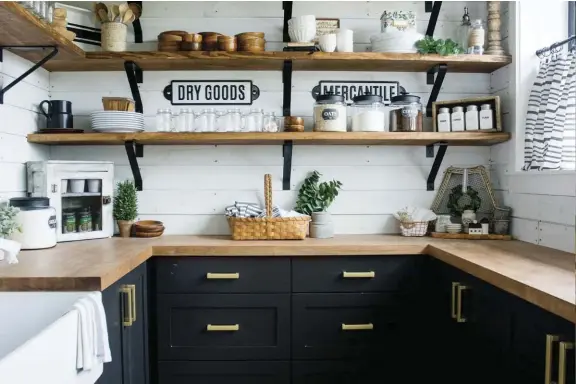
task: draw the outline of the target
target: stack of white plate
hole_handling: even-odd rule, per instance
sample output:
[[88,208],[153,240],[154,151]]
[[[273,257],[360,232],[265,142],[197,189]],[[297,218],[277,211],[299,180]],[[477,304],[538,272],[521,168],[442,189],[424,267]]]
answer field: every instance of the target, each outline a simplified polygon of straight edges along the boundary
[[446,231],[453,234],[456,233],[460,233],[462,230],[462,224],[456,224],[452,223],[450,224],[446,224]]
[[91,125],[93,130],[97,132],[116,133],[128,133],[144,131],[144,118],[142,113],[135,112],[115,111],[98,111],[91,114]]
[[382,33],[371,36],[371,48],[372,52],[382,52],[405,53],[413,53],[418,52],[414,44],[425,36],[412,30],[403,32],[399,31]]

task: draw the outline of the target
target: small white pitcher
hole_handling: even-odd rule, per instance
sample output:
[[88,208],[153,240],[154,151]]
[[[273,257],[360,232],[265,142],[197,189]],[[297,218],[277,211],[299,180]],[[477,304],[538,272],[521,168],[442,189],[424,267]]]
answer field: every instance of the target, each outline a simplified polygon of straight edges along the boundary
[[12,240],[0,238],[0,261],[4,260],[6,257],[6,261],[10,264],[14,264],[18,263],[17,256],[21,249],[21,245],[19,242]]

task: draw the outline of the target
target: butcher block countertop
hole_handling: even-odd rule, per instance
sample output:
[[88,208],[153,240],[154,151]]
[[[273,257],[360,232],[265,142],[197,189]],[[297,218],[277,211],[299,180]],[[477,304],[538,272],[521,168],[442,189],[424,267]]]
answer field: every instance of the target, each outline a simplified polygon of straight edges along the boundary
[[58,244],[55,248],[35,251],[22,251],[19,256],[20,263],[15,265],[0,263],[0,291],[64,291],[103,290],[152,256],[294,256],[413,255],[426,254],[432,256],[562,317],[576,323],[576,284],[574,255],[567,253],[518,241],[480,241],[448,240],[428,238],[409,238],[391,235],[340,235],[333,239],[308,239],[301,241],[234,241],[222,236],[166,236],[154,239],[116,238]]

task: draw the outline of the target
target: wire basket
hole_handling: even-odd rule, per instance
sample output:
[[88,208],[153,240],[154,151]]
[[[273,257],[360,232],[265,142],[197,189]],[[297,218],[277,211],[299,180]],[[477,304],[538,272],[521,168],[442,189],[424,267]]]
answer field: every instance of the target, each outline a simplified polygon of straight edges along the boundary
[[418,237],[425,236],[428,230],[428,226],[429,222],[427,221],[422,221],[420,222],[400,222],[401,232],[402,236],[411,237]]
[[247,218],[235,217],[228,217],[228,221],[231,231],[233,240],[302,240],[306,238],[310,218],[309,216],[291,217],[272,217],[272,194],[271,175],[266,174],[264,191],[266,210],[266,217]]

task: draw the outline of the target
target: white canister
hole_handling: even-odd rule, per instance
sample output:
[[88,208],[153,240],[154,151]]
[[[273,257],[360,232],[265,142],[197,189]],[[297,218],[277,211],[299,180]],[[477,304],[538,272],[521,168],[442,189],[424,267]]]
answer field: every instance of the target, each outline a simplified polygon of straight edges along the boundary
[[353,31],[348,29],[340,29],[337,34],[337,52],[353,52]]
[[127,25],[119,22],[108,22],[101,25],[101,47],[103,51],[121,52],[126,51],[127,29]]
[[490,104],[482,104],[481,107],[480,114],[479,112],[480,129],[488,129],[486,130],[494,129],[493,115]]
[[15,219],[21,230],[16,232],[11,236],[12,240],[19,242],[24,250],[41,249],[54,247],[57,241],[56,234],[57,219],[55,209],[49,206],[49,199],[45,197],[26,197],[22,198],[14,198],[10,200],[10,205],[19,208],[20,210]]
[[474,130],[478,130],[479,128],[479,118],[478,109],[476,105],[470,105],[466,107],[465,120],[465,128],[467,131]]
[[381,132],[385,131],[385,119],[386,115],[384,111],[384,105],[382,101],[382,97],[378,95],[359,95],[353,98],[353,103],[351,107],[352,112],[352,131],[357,132]]
[[66,194],[68,190],[68,179],[62,179],[61,182],[61,192],[62,194]]
[[100,193],[101,191],[101,180],[99,179],[89,179],[87,185],[88,183],[88,192],[93,193]]
[[318,95],[314,107],[314,131],[323,132],[347,132],[347,107],[344,100],[344,97],[340,95],[336,95],[332,93],[329,93],[324,95]]
[[437,131],[440,132],[450,132],[451,130],[451,118],[449,108],[444,107],[439,109],[439,112],[437,116]]
[[69,179],[70,187],[70,191],[73,193],[83,193],[85,190],[86,179],[72,179],[70,181]]
[[449,215],[437,215],[437,217],[435,225],[435,232],[446,232],[446,225],[451,223],[451,216]]
[[453,132],[456,131],[464,131],[465,129],[465,124],[463,107],[459,106],[457,106],[452,109],[451,120],[451,128]]
[[322,35],[318,37],[320,48],[323,52],[333,52],[336,50],[337,44],[337,35],[335,34],[325,34],[327,35]]

